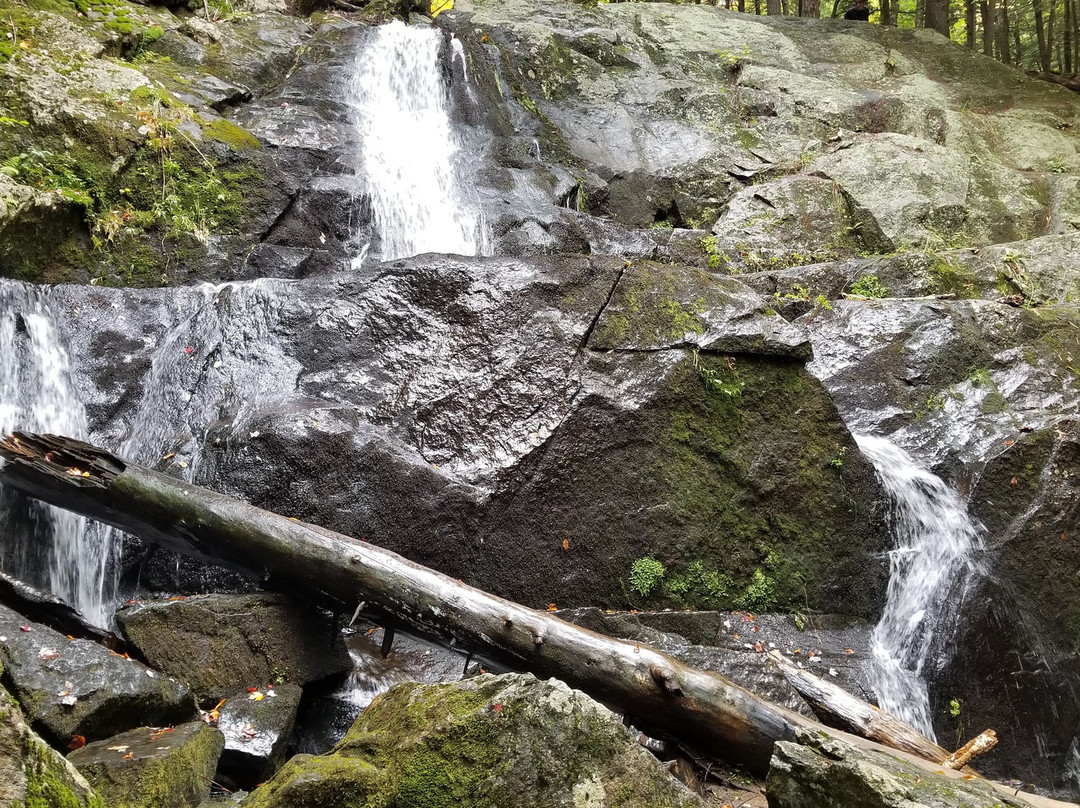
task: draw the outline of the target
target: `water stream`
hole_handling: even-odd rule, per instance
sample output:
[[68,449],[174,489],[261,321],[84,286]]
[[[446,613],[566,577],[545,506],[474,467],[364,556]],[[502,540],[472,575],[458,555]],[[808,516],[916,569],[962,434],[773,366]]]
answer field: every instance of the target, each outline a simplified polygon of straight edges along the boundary
[[884,438],[855,435],[862,453],[873,463],[891,501],[891,525],[896,547],[889,553],[890,575],[884,612],[872,635],[873,670],[872,679],[880,707],[919,729],[927,738],[934,739],[926,682],[923,673],[936,648],[941,648],[940,635],[954,626],[964,591],[975,570],[973,552],[981,544],[980,530],[968,515],[964,503],[940,478],[918,467],[908,454]]
[[[69,356],[44,290],[14,281],[0,280],[0,435],[16,430],[62,434],[82,438],[87,436],[87,417],[74,383]],[[104,627],[110,617],[104,604],[111,589],[108,579],[110,568],[109,546],[98,527],[90,527],[84,517],[0,490],[0,529],[9,534],[0,545],[0,564],[5,572],[37,586],[46,588],[80,610],[88,620]]]
[[[468,196],[467,185],[459,175],[462,155],[459,140],[451,124],[449,96],[439,60],[444,38],[437,29],[407,26],[397,21],[374,29],[370,40],[358,55],[355,73],[348,85],[346,101],[353,111],[353,122],[359,134],[361,146],[360,163],[373,211],[383,261],[429,252],[474,255],[486,252],[484,230],[478,202]],[[464,72],[464,52],[459,54]]]

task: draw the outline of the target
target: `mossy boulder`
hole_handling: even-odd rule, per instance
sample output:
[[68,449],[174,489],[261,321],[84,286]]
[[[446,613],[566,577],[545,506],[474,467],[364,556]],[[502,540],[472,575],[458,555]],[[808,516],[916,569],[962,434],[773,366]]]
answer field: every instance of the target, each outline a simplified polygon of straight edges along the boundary
[[205,595],[173,600],[138,602],[118,611],[117,620],[126,636],[153,665],[185,682],[202,702],[215,702],[247,687],[287,682],[301,685],[349,670],[352,662],[340,636],[334,632],[331,619],[309,605],[304,607],[286,595],[258,593],[234,595]]
[[82,747],[69,754],[68,760],[91,783],[109,808],[195,808],[209,795],[210,787],[224,743],[221,733],[203,722],[197,721],[173,727],[142,727]]
[[916,805],[928,808],[1031,808],[1032,804],[1010,789],[955,771],[950,771],[899,753],[889,754],[880,747],[872,748],[852,737],[851,742],[800,729],[796,742],[779,741],[775,746],[766,785],[769,808],[905,808]]
[[638,742],[618,717],[586,696],[555,680],[541,681],[523,673],[499,676],[487,675],[448,685],[403,684],[376,699],[361,715],[345,737],[327,756],[298,756],[241,804],[246,808],[353,808],[364,806],[508,808],[576,808],[582,806],[639,808],[698,807],[705,803],[671,776]]
[[5,689],[0,688],[0,803],[7,808],[106,808],[107,804],[94,794],[90,785],[78,771],[28,726],[16,702]]
[[175,679],[157,672],[136,661],[114,653],[94,642],[69,638],[42,625],[31,623],[20,615],[0,606],[0,653],[4,663],[3,682],[17,699],[35,729],[55,744],[65,747],[76,733],[92,741],[146,722],[169,724],[190,719],[195,715],[195,704],[189,691]]

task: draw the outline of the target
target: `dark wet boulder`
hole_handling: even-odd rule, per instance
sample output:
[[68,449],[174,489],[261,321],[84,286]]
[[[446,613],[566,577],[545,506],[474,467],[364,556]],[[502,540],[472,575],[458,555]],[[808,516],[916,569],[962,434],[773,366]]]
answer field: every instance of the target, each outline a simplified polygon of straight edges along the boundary
[[256,593],[232,595],[219,594],[134,603],[117,612],[117,620],[126,636],[152,664],[186,682],[199,700],[212,703],[255,683],[260,685],[288,682],[304,684],[350,670],[350,657],[330,618],[310,606],[302,606],[292,598],[278,594]]
[[580,805],[655,808],[703,806],[704,802],[673,778],[637,741],[612,712],[556,680],[540,681],[529,675],[509,674],[502,676],[485,675],[448,685],[402,684],[377,699],[362,714],[344,739],[326,756],[297,755],[273,779],[259,788],[243,803],[244,808],[293,808],[300,805],[340,808],[377,798],[398,805],[469,805],[475,808],[569,808]]
[[[1046,429],[1023,434],[989,458],[971,493],[971,513],[985,525],[985,545],[980,561],[984,574],[965,599],[957,638],[949,639],[950,652],[934,677],[935,726],[941,737],[954,737],[962,727],[995,727],[1001,739],[997,747],[979,760],[979,770],[1008,777],[1010,770],[1069,794],[1080,786],[1070,768],[1080,746],[1080,670],[1075,657],[1080,638],[1080,585],[1075,574],[1062,574],[1064,570],[1080,571],[1080,501],[1077,484],[1080,473],[1080,437],[1076,420],[1063,420]],[[1001,714],[1001,703],[1010,704],[1007,718]]]
[[208,795],[224,742],[221,733],[202,722],[197,721],[173,727],[141,727],[82,747],[69,754],[68,759],[93,786],[109,808],[196,808]]
[[93,792],[90,785],[76,769],[28,726],[16,702],[4,689],[0,687],[0,803],[7,808],[52,808],[57,805],[66,808],[106,808],[106,804]]
[[769,808],[863,808],[868,805],[883,808],[905,808],[916,805],[928,808],[1028,808],[1033,804],[1010,789],[954,771],[948,771],[901,753],[889,754],[880,747],[871,748],[853,737],[850,742],[801,729],[797,734],[797,743],[781,741],[776,744],[766,783]]
[[219,768],[221,776],[248,789],[267,779],[283,761],[300,702],[302,691],[298,685],[285,683],[271,686],[261,685],[250,692],[245,690],[230,697],[221,709],[217,726],[226,740]]
[[4,662],[3,681],[19,702],[32,726],[51,742],[66,746],[74,734],[93,741],[148,722],[167,725],[190,719],[195,715],[195,705],[189,690],[176,680],[87,640],[72,640],[44,626],[28,623],[19,614],[0,606],[0,654]]

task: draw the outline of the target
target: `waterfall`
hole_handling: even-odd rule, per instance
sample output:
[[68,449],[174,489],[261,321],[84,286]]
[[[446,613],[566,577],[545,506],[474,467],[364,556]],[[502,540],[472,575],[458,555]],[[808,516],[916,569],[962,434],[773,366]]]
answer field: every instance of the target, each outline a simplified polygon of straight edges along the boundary
[[355,70],[347,89],[347,100],[359,136],[361,169],[366,181],[384,261],[429,252],[475,255],[485,251],[484,229],[477,202],[469,200],[457,172],[462,154],[450,121],[450,102],[439,60],[443,37],[437,29],[409,27],[398,21],[375,29],[368,44],[359,53]]
[[[57,329],[57,320],[42,290],[13,281],[0,280],[0,435],[17,429],[35,432],[51,432],[79,438],[87,437],[86,414],[74,385],[69,357]],[[109,577],[110,559],[109,544],[100,528],[88,526],[87,520],[68,511],[21,498],[9,491],[0,496],[0,527],[8,534],[0,545],[0,564],[6,572],[23,581],[46,588],[82,612],[89,621],[101,626],[107,625],[112,594]]]
[[923,669],[933,650],[935,634],[947,630],[955,619],[964,588],[974,568],[972,553],[981,544],[980,530],[968,516],[963,502],[940,478],[916,466],[910,455],[883,438],[855,435],[862,453],[873,463],[892,503],[891,524],[896,546],[889,554],[890,576],[884,613],[872,633],[873,681],[880,707],[905,721],[933,740],[934,736]]

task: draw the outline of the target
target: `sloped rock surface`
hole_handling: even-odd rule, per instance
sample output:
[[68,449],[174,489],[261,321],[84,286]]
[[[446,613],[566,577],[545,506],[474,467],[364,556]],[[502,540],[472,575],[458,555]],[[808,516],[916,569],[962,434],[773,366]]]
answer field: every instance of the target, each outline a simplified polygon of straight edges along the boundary
[[201,722],[197,721],[173,727],[141,727],[85,746],[71,753],[68,759],[93,785],[101,797],[110,808],[195,808],[209,795],[211,783],[224,742],[220,732]]
[[4,661],[3,681],[18,701],[33,727],[54,743],[65,746],[76,733],[91,741],[148,721],[167,725],[190,719],[195,713],[194,701],[188,690],[176,680],[87,640],[72,640],[44,626],[29,623],[16,613],[0,606],[0,655]]
[[280,808],[303,805],[340,808],[377,796],[395,805],[466,804],[480,808],[603,806],[700,806],[704,803],[667,773],[610,711],[556,680],[540,681],[528,675],[510,674],[499,676],[486,675],[449,685],[402,684],[381,697],[367,708],[342,742],[326,757],[298,756],[241,804],[246,808]]
[[41,806],[69,806],[73,808],[104,808],[104,804],[81,774],[28,726],[17,704],[7,691],[0,687],[0,803],[11,808],[37,808]]
[[[873,615],[882,595],[884,530],[872,511],[879,487],[822,388],[801,366],[809,351],[804,332],[768,311],[768,302],[734,280],[693,269],[599,258],[467,259],[421,257],[360,273],[288,283],[279,280],[170,294],[95,291],[95,297],[125,328],[117,340],[82,329],[98,328],[73,289],[56,290],[54,302],[73,343],[91,340],[98,352],[86,367],[86,401],[103,416],[95,428],[105,443],[134,427],[142,442],[135,459],[181,473],[197,465],[197,481],[247,498],[255,504],[369,540],[501,594],[543,607],[558,593],[563,605],[625,603],[626,578],[635,559],[653,553],[676,568],[700,561],[721,566],[733,579],[723,605],[735,605],[759,570],[773,581],[772,594],[752,606],[803,605]],[[137,411],[110,417],[106,408],[121,388],[145,395]],[[114,344],[133,356],[126,365],[111,359]],[[142,584],[165,590],[175,582],[149,580],[144,566]],[[162,345],[151,353],[138,340]]]
[[226,740],[219,770],[233,782],[249,788],[265,780],[276,770],[283,760],[299,707],[302,691],[298,685],[287,683],[257,689],[251,694],[247,690],[234,694],[220,711],[218,728]]
[[770,808],[854,808],[858,806],[880,806],[884,808],[907,808],[914,806],[929,808],[1031,808],[1031,803],[1009,790],[954,772],[946,775],[945,770],[887,754],[877,749],[864,749],[844,741],[800,730],[797,734],[798,743],[781,741],[776,744],[766,784]]
[[127,637],[153,665],[186,683],[199,700],[214,702],[249,686],[271,683],[278,679],[303,684],[349,670],[352,664],[340,636],[336,634],[329,619],[313,608],[280,594],[257,593],[242,595],[216,594],[164,601],[136,603],[117,612],[117,619]]

